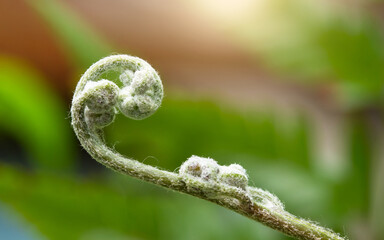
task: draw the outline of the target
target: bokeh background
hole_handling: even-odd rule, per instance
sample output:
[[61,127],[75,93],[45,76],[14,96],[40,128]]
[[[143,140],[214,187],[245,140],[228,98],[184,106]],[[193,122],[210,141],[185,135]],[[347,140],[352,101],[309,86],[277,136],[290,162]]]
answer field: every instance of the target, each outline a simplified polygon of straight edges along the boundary
[[162,106],[154,116],[142,121],[134,121],[120,117],[105,130],[108,143],[127,156],[174,172],[191,154],[215,158],[220,164],[239,163],[248,170],[251,185],[267,189],[280,197],[290,212],[321,223],[352,239],[379,240],[384,238],[384,2],[377,0],[236,0],[141,0],[0,0],[0,239],[22,240],[59,239],[186,239],[291,239],[277,232],[213,204],[151,185],[113,172],[92,160],[80,146],[71,128],[69,114],[71,97],[79,77],[92,63],[109,54],[124,53],[138,56],[148,61],[161,74],[166,95]]

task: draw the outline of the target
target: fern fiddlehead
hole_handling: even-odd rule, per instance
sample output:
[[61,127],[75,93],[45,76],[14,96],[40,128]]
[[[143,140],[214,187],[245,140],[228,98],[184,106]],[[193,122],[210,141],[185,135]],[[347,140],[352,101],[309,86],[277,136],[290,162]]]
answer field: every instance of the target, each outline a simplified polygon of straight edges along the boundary
[[[113,122],[115,114],[119,112],[132,119],[143,119],[154,113],[160,106],[163,96],[163,88],[160,78],[155,70],[146,62],[139,58],[126,55],[113,55],[102,59],[91,66],[80,79],[75,91],[71,109],[72,125],[81,144],[92,157],[102,164],[118,172],[171,189],[198,197],[216,203],[298,239],[312,240],[345,239],[330,230],[319,226],[309,221],[301,219],[286,212],[283,205],[277,197],[267,191],[254,187],[248,186],[248,177],[244,168],[236,163],[228,166],[221,166],[214,159],[192,156],[182,164],[178,173],[170,172],[124,157],[107,146],[104,142],[102,128]],[[101,79],[104,73],[110,71],[117,71],[121,74],[119,78],[121,83],[117,84],[109,80]]]

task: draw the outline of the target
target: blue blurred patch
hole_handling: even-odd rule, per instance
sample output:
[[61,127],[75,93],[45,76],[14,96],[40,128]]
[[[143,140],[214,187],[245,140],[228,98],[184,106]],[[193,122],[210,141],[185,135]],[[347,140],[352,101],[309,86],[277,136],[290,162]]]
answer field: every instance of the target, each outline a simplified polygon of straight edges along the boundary
[[15,240],[38,240],[45,239],[27,222],[18,213],[14,211],[8,206],[0,202],[0,239]]

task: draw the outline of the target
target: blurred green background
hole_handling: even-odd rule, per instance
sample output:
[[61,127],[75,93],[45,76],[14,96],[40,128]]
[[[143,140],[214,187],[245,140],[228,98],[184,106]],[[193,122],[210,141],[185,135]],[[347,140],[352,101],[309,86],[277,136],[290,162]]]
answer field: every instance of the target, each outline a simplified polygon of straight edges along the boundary
[[92,63],[109,54],[124,53],[138,56],[148,61],[161,75],[166,90],[163,105],[153,117],[142,121],[133,121],[120,116],[105,130],[108,143],[126,156],[173,172],[191,155],[212,157],[222,164],[238,163],[248,169],[250,184],[273,192],[285,203],[287,210],[299,216],[319,222],[352,239],[379,240],[384,238],[384,2],[371,0],[316,1],[298,0],[182,0],[110,1],[40,0],[1,0],[0,5],[0,239],[34,240],[47,239],[270,239],[282,240],[290,238],[232,212],[202,200],[170,191],[112,172],[94,161],[80,147],[70,125],[69,111],[72,93],[80,76]]

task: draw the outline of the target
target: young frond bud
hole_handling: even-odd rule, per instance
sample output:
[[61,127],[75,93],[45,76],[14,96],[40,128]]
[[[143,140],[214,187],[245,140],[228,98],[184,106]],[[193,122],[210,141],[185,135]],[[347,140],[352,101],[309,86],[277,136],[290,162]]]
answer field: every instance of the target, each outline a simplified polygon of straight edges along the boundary
[[214,160],[209,158],[205,158],[196,156],[191,156],[190,158],[181,165],[179,172],[180,175],[185,176],[191,176],[200,178],[207,181],[212,180],[216,180],[219,172],[219,167],[218,163]]
[[248,177],[246,173],[246,171],[241,165],[237,164],[232,164],[228,166],[221,166],[220,169],[218,180],[219,181],[229,185],[245,189],[248,184]]

